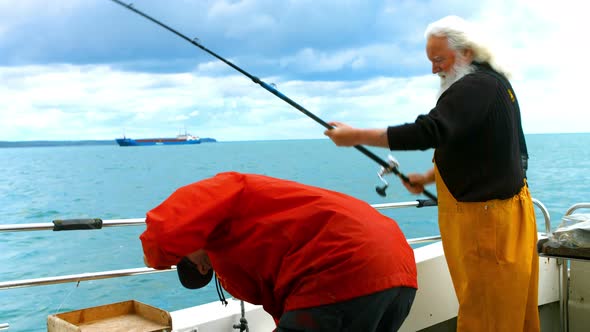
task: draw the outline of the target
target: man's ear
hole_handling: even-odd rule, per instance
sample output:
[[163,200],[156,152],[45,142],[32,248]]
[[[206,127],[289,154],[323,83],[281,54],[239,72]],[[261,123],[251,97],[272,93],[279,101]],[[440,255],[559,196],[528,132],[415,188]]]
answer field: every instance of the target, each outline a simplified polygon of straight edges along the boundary
[[463,56],[470,60],[473,60],[474,54],[473,50],[470,48],[466,48],[468,49],[463,49],[461,52]]

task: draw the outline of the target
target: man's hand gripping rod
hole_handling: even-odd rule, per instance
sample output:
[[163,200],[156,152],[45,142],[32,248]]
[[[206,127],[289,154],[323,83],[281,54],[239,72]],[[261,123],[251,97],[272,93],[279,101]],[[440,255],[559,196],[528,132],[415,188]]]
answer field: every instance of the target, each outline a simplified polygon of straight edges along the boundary
[[[403,174],[398,171],[399,166],[399,162],[391,155],[388,156],[389,167],[382,167],[378,173],[378,176],[384,184],[383,186],[377,186],[376,191],[380,196],[385,197],[387,192],[385,192],[388,187],[388,183],[383,176],[386,174],[393,173],[399,177],[405,182],[411,185],[412,184],[407,176]],[[435,196],[425,189],[424,188],[423,194],[432,200],[433,200],[436,204],[437,200],[436,196]]]

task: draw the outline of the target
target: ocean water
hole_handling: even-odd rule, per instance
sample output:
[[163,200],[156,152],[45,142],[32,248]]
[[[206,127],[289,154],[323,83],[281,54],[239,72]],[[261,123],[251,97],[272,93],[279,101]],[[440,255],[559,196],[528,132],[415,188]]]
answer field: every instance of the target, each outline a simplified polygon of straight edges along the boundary
[[[395,177],[386,177],[390,185],[386,199],[376,195],[374,187],[381,184],[377,176],[380,166],[353,148],[337,148],[328,139],[305,140],[238,142],[222,142],[189,146],[119,147],[115,145],[0,149],[0,224],[48,223],[55,219],[80,218],[100,218],[104,219],[139,218],[166,198],[178,187],[227,171],[263,174],[293,180],[342,192],[372,203],[405,202],[426,198],[409,194]],[[110,270],[143,267],[141,247],[138,237],[145,226],[130,226],[88,231],[44,231],[0,233],[0,281],[6,281]],[[135,299],[170,311],[218,300],[213,284],[196,291],[183,289],[174,272],[166,273],[5,290],[0,290],[0,323],[10,323],[10,331],[45,331],[47,315],[115,302]],[[590,134],[546,134],[527,136],[530,155],[528,178],[532,194],[549,209],[554,229],[566,210],[575,203],[590,202]],[[408,238],[438,235],[436,207],[387,210],[383,212],[397,221]],[[431,167],[432,150],[393,153],[403,173],[422,172]],[[369,148],[379,156],[387,160],[388,150]],[[537,208],[538,228],[544,231],[544,221]],[[436,193],[434,186],[428,189]]]

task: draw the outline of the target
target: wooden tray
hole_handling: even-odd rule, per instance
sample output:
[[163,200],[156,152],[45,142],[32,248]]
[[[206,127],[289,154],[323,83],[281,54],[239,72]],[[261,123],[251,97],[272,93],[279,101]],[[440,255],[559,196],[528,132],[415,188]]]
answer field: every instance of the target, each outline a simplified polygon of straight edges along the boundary
[[47,325],[48,332],[97,332],[101,331],[120,332],[168,332],[172,330],[172,322],[170,314],[167,311],[133,300],[120,302],[63,313],[48,316]]

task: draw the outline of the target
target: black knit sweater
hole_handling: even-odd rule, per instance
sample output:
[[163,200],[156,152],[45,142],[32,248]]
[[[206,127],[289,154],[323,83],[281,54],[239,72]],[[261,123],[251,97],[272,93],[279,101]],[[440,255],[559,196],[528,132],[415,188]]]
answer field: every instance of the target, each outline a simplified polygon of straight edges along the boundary
[[524,174],[521,162],[521,139],[525,156],[527,147],[521,134],[520,116],[516,97],[508,81],[495,72],[487,65],[475,64],[477,68],[475,72],[467,75],[452,85],[440,96],[435,107],[426,115],[420,115],[414,123],[388,127],[387,132],[390,150],[410,150],[435,148],[434,158],[442,178],[451,193],[458,201],[469,202],[486,201],[492,199],[504,199],[514,196],[522,188]]

